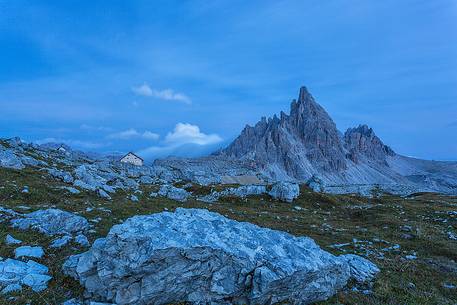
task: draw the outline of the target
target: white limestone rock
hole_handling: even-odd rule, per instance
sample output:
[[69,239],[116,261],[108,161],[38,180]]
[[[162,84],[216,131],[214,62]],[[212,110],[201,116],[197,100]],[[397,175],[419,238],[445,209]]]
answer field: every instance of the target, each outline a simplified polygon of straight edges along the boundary
[[43,248],[38,246],[34,247],[30,246],[22,246],[15,249],[15,258],[26,257],[41,258],[44,256],[44,252]]
[[13,245],[20,244],[23,242],[20,240],[16,239],[9,234],[8,234],[5,239],[5,243],[8,245]]
[[84,247],[86,247],[90,246],[90,244],[87,237],[83,234],[80,234],[76,236],[74,240],[75,240],[76,243]]
[[54,168],[50,168],[52,169],[48,169],[48,173],[53,177],[62,181],[66,183],[73,183],[74,181],[74,180],[73,176],[69,173],[65,171],[58,170]]
[[0,146],[0,167],[15,169],[19,170],[25,168],[20,158],[10,149],[5,149],[4,150],[2,146]]
[[268,304],[290,300],[298,304],[306,304],[327,299],[346,284],[351,275],[351,269],[347,261],[320,249],[313,240],[307,237],[295,237],[287,233],[259,227],[253,224],[234,221],[207,210],[178,208],[174,213],[166,212],[144,216],[135,216],[112,228],[106,237],[96,240],[88,252],[69,257],[63,267],[64,272],[78,280],[85,289],[87,296],[118,304],[163,304],[187,301],[200,304]]
[[44,234],[52,236],[55,235],[71,235],[88,230],[90,225],[84,217],[68,212],[57,209],[48,209],[46,210],[40,210],[24,215],[23,217],[11,220],[11,223],[13,227],[23,230],[31,229],[36,230]]
[[112,199],[110,195],[105,191],[102,189],[98,189],[97,192],[98,196],[105,199],[110,200]]
[[270,190],[269,195],[276,199],[288,202],[291,202],[299,196],[300,192],[299,185],[295,183],[283,182],[279,182],[275,184],[272,187],[271,192]]
[[249,196],[258,195],[262,195],[267,193],[266,186],[262,185],[242,185],[244,186],[234,187],[228,188],[222,191],[218,192],[213,191],[208,195],[202,196],[198,198],[198,200],[209,203],[217,202],[221,197],[226,197],[231,196],[241,198],[245,198]]
[[72,239],[72,237],[68,235],[65,235],[61,237],[57,239],[56,239],[51,243],[50,247],[53,248],[60,248],[66,246]]
[[185,190],[180,188],[175,187],[172,185],[162,185],[158,193],[158,195],[169,198],[170,199],[183,202],[185,201],[189,198],[191,194]]
[[13,292],[21,291],[22,290],[22,286],[19,284],[17,283],[13,283],[15,284],[10,284],[3,288],[1,291],[2,294],[7,294]]
[[347,254],[339,256],[340,259],[347,262],[350,268],[351,277],[359,283],[368,282],[374,279],[377,274],[381,271],[375,264],[364,258],[353,254]]

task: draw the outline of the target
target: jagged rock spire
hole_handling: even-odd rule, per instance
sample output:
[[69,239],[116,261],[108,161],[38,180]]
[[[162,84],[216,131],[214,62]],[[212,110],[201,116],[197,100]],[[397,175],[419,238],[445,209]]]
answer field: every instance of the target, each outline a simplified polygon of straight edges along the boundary
[[228,147],[221,152],[224,154],[239,158],[253,158],[259,163],[267,165],[275,163],[293,176],[299,178],[305,178],[309,175],[308,168],[313,167],[317,170],[323,170],[331,172],[344,170],[346,166],[346,160],[341,141],[335,124],[327,113],[314,99],[305,86],[301,87],[299,93],[298,100],[293,100],[289,116],[282,113],[279,120],[276,115],[266,123],[262,120],[253,127],[245,128],[239,137]]
[[309,92],[306,87],[307,86],[303,86],[300,88],[298,101],[300,102],[304,102],[306,100],[310,97],[311,97],[310,93]]

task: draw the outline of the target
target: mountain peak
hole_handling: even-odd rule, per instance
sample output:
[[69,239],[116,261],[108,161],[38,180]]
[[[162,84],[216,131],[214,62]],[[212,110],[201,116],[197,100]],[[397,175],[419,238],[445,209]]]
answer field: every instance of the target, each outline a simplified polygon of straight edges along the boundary
[[303,102],[311,98],[313,98],[312,97],[308,90],[306,86],[303,86],[300,88],[298,102]]
[[395,152],[388,146],[383,143],[379,137],[377,137],[372,128],[371,128],[366,125],[360,125],[355,128],[350,128],[345,132],[344,137],[344,144],[346,148],[349,152],[347,156],[351,160],[356,163],[360,163],[360,157],[363,156],[369,160],[378,162],[386,164],[386,156],[394,156]]
[[[323,170],[332,172],[344,170],[346,166],[345,154],[335,124],[326,112],[314,99],[306,87],[300,87],[298,100],[292,100],[290,115],[281,112],[279,119],[276,115],[266,121],[266,125],[263,119],[251,129],[245,129],[237,139],[225,149],[221,153],[239,158],[252,158],[262,164],[276,164],[294,177],[309,178],[308,168],[312,167],[317,170]],[[310,164],[305,166],[302,164]]]

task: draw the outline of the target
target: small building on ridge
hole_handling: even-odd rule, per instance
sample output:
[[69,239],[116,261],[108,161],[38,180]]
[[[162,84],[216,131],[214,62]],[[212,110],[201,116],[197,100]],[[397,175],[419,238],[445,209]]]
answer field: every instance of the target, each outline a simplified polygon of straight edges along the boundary
[[132,164],[138,166],[143,166],[144,162],[144,160],[143,159],[132,152],[130,152],[128,153],[120,159],[120,162]]

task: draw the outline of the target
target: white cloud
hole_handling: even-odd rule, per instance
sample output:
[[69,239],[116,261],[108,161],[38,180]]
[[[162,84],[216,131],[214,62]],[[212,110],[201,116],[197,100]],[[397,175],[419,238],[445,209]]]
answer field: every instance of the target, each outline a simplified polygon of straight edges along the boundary
[[107,132],[113,130],[109,127],[101,126],[94,126],[86,124],[82,124],[80,127],[80,129],[88,131],[98,131]]
[[187,104],[191,104],[191,99],[186,95],[182,93],[176,92],[175,91],[171,89],[167,89],[161,90],[151,88],[147,83],[144,83],[144,84],[138,87],[134,87],[133,86],[132,91],[137,95],[148,97],[152,97],[168,101],[176,101],[181,102]]
[[132,90],[135,94],[142,96],[146,96],[148,97],[153,96],[153,94],[152,90],[149,86],[148,84],[144,83],[144,84],[138,87],[133,87]]
[[38,139],[40,140],[33,141],[37,144],[42,145],[40,144],[53,143],[63,143],[68,145],[73,148],[90,149],[96,149],[109,146],[112,143],[91,142],[78,140],[68,139],[62,139],[50,137],[51,138]]
[[168,133],[165,139],[165,142],[171,145],[194,144],[205,145],[214,144],[222,141],[222,139],[219,135],[215,134],[206,134],[202,133],[197,125],[193,125],[188,123],[177,123],[173,131],[173,132]]
[[149,140],[158,140],[160,136],[157,134],[150,131],[145,131],[142,133],[139,132],[135,129],[131,128],[126,130],[108,135],[108,138],[112,139],[127,140],[135,138],[141,138]]
[[164,157],[175,154],[188,156],[193,155],[200,155],[214,149],[214,144],[222,142],[222,138],[216,134],[206,134],[200,131],[198,126],[186,123],[177,123],[173,131],[168,133],[160,146],[152,146],[144,149],[139,152],[137,152],[146,157]]
[[157,140],[161,137],[157,134],[149,131],[145,131],[142,135],[142,138],[147,139],[153,140]]

